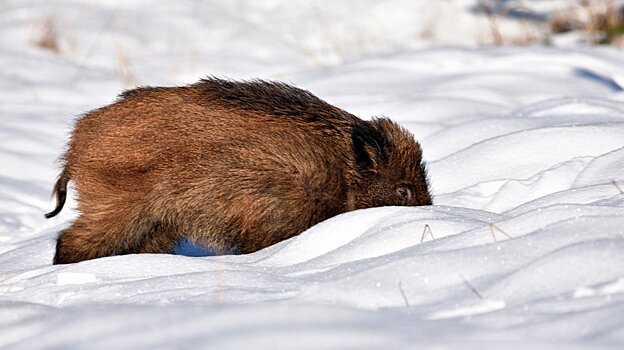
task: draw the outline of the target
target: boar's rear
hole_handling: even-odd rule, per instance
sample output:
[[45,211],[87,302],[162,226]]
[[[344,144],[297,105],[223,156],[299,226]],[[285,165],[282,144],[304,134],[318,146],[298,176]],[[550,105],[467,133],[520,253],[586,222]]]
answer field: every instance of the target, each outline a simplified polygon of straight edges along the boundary
[[262,81],[241,82],[209,78],[185,87],[145,87],[127,91],[113,104],[90,112],[77,121],[64,157],[64,168],[55,187],[57,206],[47,217],[55,216],[63,208],[69,180],[75,183],[79,216],[58,238],[54,264],[69,263],[106,256],[135,253],[170,253],[178,240],[183,239],[223,252],[235,250],[241,253],[251,253],[300,233],[314,224],[341,213],[361,208],[395,205],[414,206],[432,204],[420,147],[411,134],[386,118],[364,121],[317,98],[309,92],[283,83]]

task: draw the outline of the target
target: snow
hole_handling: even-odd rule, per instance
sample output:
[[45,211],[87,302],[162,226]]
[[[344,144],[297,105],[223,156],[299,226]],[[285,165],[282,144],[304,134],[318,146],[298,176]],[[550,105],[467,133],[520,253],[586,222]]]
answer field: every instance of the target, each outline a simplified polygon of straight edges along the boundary
[[[501,349],[613,349],[624,345],[624,56],[616,48],[474,47],[427,46],[432,41],[448,45],[466,37],[478,41],[481,19],[470,10],[471,1],[449,1],[426,7],[422,1],[377,3],[317,1],[301,5],[290,2],[167,2],[163,1],[113,2],[81,0],[49,3],[26,1],[0,3],[0,307],[0,347],[13,349],[102,348],[334,349],[339,348]],[[51,265],[57,234],[77,216],[71,198],[60,216],[47,220],[42,215],[54,206],[49,196],[59,169],[57,161],[75,119],[87,110],[110,103],[118,92],[129,86],[190,83],[205,75],[270,78],[291,82],[363,118],[385,114],[408,128],[422,144],[434,194],[434,206],[373,208],[344,214],[318,224],[296,237],[250,255],[205,256],[206,252],[182,245],[178,255],[134,255],[110,257],[61,266]],[[34,46],[43,18],[54,18],[61,52],[55,53]],[[412,41],[432,13],[444,18],[426,38]],[[440,31],[448,22],[458,23],[451,33]],[[382,35],[390,30],[396,34],[391,41]],[[543,9],[560,3],[546,0]]]
[[95,282],[97,280],[94,274],[88,273],[83,273],[68,272],[64,273],[59,273],[57,276],[57,285],[78,284],[82,284]]

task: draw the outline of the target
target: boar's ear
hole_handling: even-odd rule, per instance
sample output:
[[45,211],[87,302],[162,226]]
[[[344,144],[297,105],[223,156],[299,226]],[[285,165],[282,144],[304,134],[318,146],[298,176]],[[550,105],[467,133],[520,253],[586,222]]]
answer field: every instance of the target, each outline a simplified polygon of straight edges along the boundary
[[375,121],[370,122],[366,121],[362,121],[353,125],[352,132],[352,148],[355,158],[356,165],[360,171],[364,171],[377,172],[380,166],[387,162],[387,154],[388,140],[384,132]]

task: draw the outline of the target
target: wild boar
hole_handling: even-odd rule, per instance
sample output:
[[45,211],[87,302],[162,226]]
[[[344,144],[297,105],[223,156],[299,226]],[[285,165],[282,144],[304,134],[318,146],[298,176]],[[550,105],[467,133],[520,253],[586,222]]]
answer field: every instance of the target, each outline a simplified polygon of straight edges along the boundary
[[71,135],[68,149],[62,158],[64,167],[54,188],[58,205],[46,217],[53,217],[61,211],[66,199],[68,181],[74,181],[79,217],[58,237],[53,264],[71,263],[105,256],[136,253],[170,253],[181,239],[222,252],[250,253],[289,238],[320,222],[338,214],[362,208],[385,206],[412,206],[432,204],[421,148],[410,133],[387,118],[363,120],[318,98],[309,92],[283,83],[259,80],[241,81],[208,78],[184,87],[143,87],[123,92],[115,103],[89,112],[78,120]]

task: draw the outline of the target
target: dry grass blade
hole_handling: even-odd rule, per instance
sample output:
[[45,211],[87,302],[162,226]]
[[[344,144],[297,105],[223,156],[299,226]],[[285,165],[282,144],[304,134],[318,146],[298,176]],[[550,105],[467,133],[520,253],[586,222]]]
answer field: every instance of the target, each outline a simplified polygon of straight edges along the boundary
[[497,242],[497,241],[496,237],[494,229],[495,230],[501,233],[507,237],[508,239],[512,239],[513,237],[503,230],[493,223],[490,223],[489,225],[492,236],[495,242]]
[[422,243],[424,240],[426,233],[429,233],[430,236],[433,241],[435,239],[432,233],[432,231],[429,225],[427,223],[424,228],[422,233],[420,242]]
[[475,295],[480,299],[483,300],[484,298],[482,294],[466,279],[461,275],[459,275],[463,282],[472,292]]
[[616,187],[620,194],[624,194],[624,190],[617,184],[616,180],[612,180],[613,185]]
[[126,52],[121,44],[116,45],[117,67],[117,74],[124,87],[130,87],[134,79],[133,78],[131,72],[131,67],[130,60]]
[[402,283],[400,280],[398,283],[398,287],[404,301],[406,307],[409,307],[410,305],[406,295],[402,287]]
[[494,9],[494,6],[491,1],[480,0],[478,4],[479,9],[485,13],[488,18],[489,22],[492,39],[495,45],[500,46],[504,44],[504,40],[498,25],[497,14]]
[[98,32],[94,40],[88,50],[86,55],[79,65],[74,75],[70,81],[68,86],[73,86],[79,79],[83,72],[86,66],[98,47],[105,33],[109,31],[113,23],[113,21],[121,10],[120,6],[118,8],[111,12],[104,24],[102,28]]

